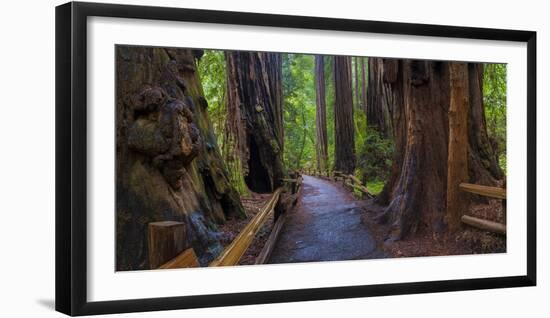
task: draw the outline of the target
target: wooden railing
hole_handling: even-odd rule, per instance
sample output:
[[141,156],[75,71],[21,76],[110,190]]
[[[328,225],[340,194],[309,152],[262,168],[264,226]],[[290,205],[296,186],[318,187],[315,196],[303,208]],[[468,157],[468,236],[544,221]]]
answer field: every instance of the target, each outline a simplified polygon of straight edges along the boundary
[[371,199],[373,196],[368,189],[358,178],[353,175],[346,174],[342,172],[338,171],[334,171],[330,172],[328,171],[324,172],[320,172],[316,170],[309,171],[309,173],[314,176],[337,182],[340,181],[344,187],[353,192],[358,191],[362,195],[364,195]]
[[252,242],[254,238],[271,213],[272,213],[279,198],[282,188],[278,188],[274,193],[265,206],[261,210],[245,227],[226,249],[220,254],[218,258],[213,261],[209,266],[227,266],[236,265],[244,254]]
[[506,189],[501,188],[467,183],[461,183],[459,186],[461,190],[472,193],[493,198],[500,199],[506,199]]
[[[180,246],[185,239],[185,230],[184,223],[178,222],[155,222],[149,224],[149,251],[151,268],[167,269],[172,268],[199,267],[200,265],[193,248],[188,248],[178,254],[175,252],[183,248]],[[255,237],[270,216],[275,211],[285,187],[279,187],[273,194],[268,201],[237,236],[209,266],[229,266],[238,264],[240,260],[252,243]],[[286,218],[286,213],[277,212],[274,217],[275,222],[267,241],[262,250],[256,259],[256,264],[261,264],[266,262],[271,254],[283,225]],[[293,179],[282,179],[283,182],[287,184],[289,192],[288,198],[291,205],[295,204],[298,195],[301,188],[302,178],[301,174],[295,174],[297,177]],[[169,258],[169,260],[161,265],[158,263]],[[285,211],[284,206],[277,210]]]
[[[506,189],[497,187],[486,186],[474,184],[466,183],[460,183],[459,188],[463,191],[496,199],[500,199],[504,201],[502,201],[504,216],[506,215]],[[506,235],[506,225],[504,224],[471,216],[467,215],[463,215],[461,218],[461,221],[466,224],[483,230],[503,235]]]

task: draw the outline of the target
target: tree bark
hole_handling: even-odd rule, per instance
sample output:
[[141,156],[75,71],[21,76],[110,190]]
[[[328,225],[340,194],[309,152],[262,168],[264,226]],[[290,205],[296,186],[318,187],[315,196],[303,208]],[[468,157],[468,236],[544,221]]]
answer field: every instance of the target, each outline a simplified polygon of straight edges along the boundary
[[317,168],[319,171],[326,172],[328,168],[327,166],[328,160],[327,130],[325,86],[324,65],[324,57],[318,54],[315,58],[315,72],[316,98],[316,148]]
[[116,46],[116,266],[117,270],[129,270],[148,269],[147,227],[150,222],[169,221],[183,222],[186,226],[186,245],[193,247],[203,265],[213,259],[222,247],[215,232],[209,230],[211,222],[223,222],[227,215],[245,215],[239,196],[230,184],[208,115],[207,105],[196,69],[196,60],[202,55],[202,51],[195,50],[124,46]]
[[334,169],[347,174],[353,174],[355,167],[355,147],[354,134],[353,109],[353,101],[351,75],[351,57],[334,56],[334,76],[335,98],[334,112],[335,124],[335,160]]
[[461,222],[461,216],[467,211],[469,199],[467,194],[459,188],[460,184],[468,181],[468,124],[469,102],[469,90],[468,67],[467,63],[450,63],[450,86],[449,131],[447,186],[447,202],[446,223],[451,231],[455,231],[460,228]]
[[[385,60],[376,62],[369,58],[369,66],[373,76],[381,78],[383,90],[369,84],[369,97],[378,89],[386,100],[394,100],[386,104],[390,114],[395,150],[391,174],[377,200],[380,204],[389,204],[379,221],[392,223],[391,239],[398,239],[421,228],[427,228],[439,233],[444,227],[444,214],[447,204],[447,172],[449,123],[447,114],[450,106],[450,91],[449,62],[397,60]],[[468,171],[470,182],[482,179],[478,176],[491,176],[492,180],[499,178],[497,173],[498,164],[495,157],[491,157],[492,149],[487,137],[482,99],[480,64],[469,63],[467,75],[470,106],[468,118]],[[487,164],[479,164],[485,160]]]
[[360,83],[359,66],[358,57],[354,57],[353,59],[354,63],[354,69],[355,89],[355,104],[354,104],[358,109],[360,105]]
[[361,77],[362,81],[361,86],[361,108],[365,113],[366,115],[367,109],[367,88],[366,69],[365,58],[361,56]]
[[404,103],[406,122],[406,141],[404,145],[403,157],[399,175],[396,180],[389,205],[380,217],[380,222],[390,222],[391,228],[388,239],[397,241],[410,233],[414,233],[420,228],[428,228],[439,233],[443,228],[443,217],[445,212],[446,192],[448,125],[447,116],[449,100],[449,82],[448,65],[444,62],[409,60],[403,60]]
[[281,55],[276,53],[231,51],[226,53],[228,84],[228,109],[236,136],[236,146],[240,154],[240,159],[245,177],[245,182],[250,190],[260,193],[272,192],[281,185],[281,181],[286,174],[283,164],[283,128]]
[[[391,87],[388,83],[395,82],[395,78],[387,78],[388,75],[395,76],[397,75],[394,69],[397,66],[398,60],[375,58],[369,58],[368,63],[369,72],[367,96],[367,103],[366,110],[368,126],[376,129],[383,137],[390,137],[392,133],[389,121],[391,116],[389,112],[395,103],[391,91]],[[385,66],[390,68],[386,73]]]
[[479,63],[469,63],[468,67],[470,108],[468,125],[470,150],[469,151],[469,169],[470,183],[492,186],[496,185],[498,180],[502,179],[504,175],[498,163],[498,159],[488,136],[483,100],[483,64]]
[[389,138],[393,138],[394,144],[394,154],[392,160],[392,166],[389,177],[382,191],[376,198],[376,202],[383,205],[387,205],[391,201],[393,190],[401,172],[401,168],[405,152],[407,129],[404,102],[404,87],[403,60],[369,58],[369,65],[373,64],[374,69],[371,74],[369,66],[369,74],[379,79],[371,81],[371,77],[369,77],[369,86],[368,88],[369,104],[376,108],[383,107],[382,113],[388,113],[388,118],[389,122],[382,121],[386,132],[391,132]]

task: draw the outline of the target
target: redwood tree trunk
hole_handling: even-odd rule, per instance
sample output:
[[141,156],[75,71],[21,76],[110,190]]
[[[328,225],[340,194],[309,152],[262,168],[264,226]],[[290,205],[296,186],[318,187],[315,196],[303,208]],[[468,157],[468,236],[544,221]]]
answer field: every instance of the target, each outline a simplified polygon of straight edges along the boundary
[[479,63],[469,63],[468,67],[470,108],[468,126],[469,124],[469,142],[470,146],[469,155],[469,170],[470,182],[485,185],[496,185],[496,181],[503,178],[504,175],[498,163],[498,159],[488,136],[483,101],[483,64]]
[[223,249],[215,232],[209,230],[212,221],[223,222],[227,215],[245,215],[239,197],[230,183],[214,135],[196,66],[196,60],[202,55],[202,51],[128,46],[116,46],[116,266],[117,270],[149,269],[147,241],[148,223],[160,221],[177,221],[186,223],[187,233],[182,245],[193,247],[204,266]]
[[354,133],[353,110],[352,82],[351,79],[351,58],[342,56],[334,56],[334,76],[335,98],[334,112],[335,124],[335,160],[334,169],[347,174],[353,173],[355,168],[355,150]]
[[245,176],[244,180],[250,190],[260,193],[272,192],[280,185],[286,173],[283,164],[283,130],[281,56],[277,53],[253,52],[244,52],[235,51],[226,53],[228,93],[228,112],[233,116],[234,128],[237,133],[236,144]]
[[[369,78],[369,86],[368,91],[369,99],[374,98],[368,103],[375,103],[374,107],[383,107],[388,114],[389,124],[384,121],[385,131],[390,131],[394,142],[394,154],[392,160],[392,168],[388,179],[382,191],[376,198],[377,203],[385,205],[389,204],[392,197],[394,187],[401,173],[401,168],[405,152],[407,129],[404,102],[404,89],[403,60],[389,59],[378,59],[381,61],[371,61],[375,58],[369,58],[369,64],[377,65],[372,75],[378,78],[379,84]],[[372,96],[369,94],[378,95],[378,97]],[[377,73],[383,71],[382,75]]]
[[[450,106],[450,80],[448,72],[449,63],[441,62],[398,60],[384,60],[380,63],[374,63],[373,76],[381,77],[383,84],[393,83],[392,86],[383,85],[382,96],[391,96],[393,103],[388,103],[395,145],[395,152],[391,175],[382,192],[377,199],[379,203],[389,205],[379,219],[383,222],[388,221],[392,223],[391,239],[398,239],[422,227],[438,232],[444,227],[444,212],[446,208],[447,171],[449,122],[447,114]],[[468,167],[470,181],[482,184],[480,176],[491,176],[490,181],[500,178],[496,157],[489,155],[494,153],[487,137],[482,100],[481,71],[481,64],[469,63],[467,75],[469,96],[468,135],[469,142]],[[401,77],[403,84],[395,85]],[[373,93],[369,84],[369,96]]]
[[354,57],[353,59],[354,63],[354,71],[355,91],[355,107],[356,105],[359,109],[360,101],[360,83],[359,66],[358,57]]
[[361,56],[361,80],[362,78],[361,85],[361,108],[365,113],[366,115],[367,107],[367,86],[366,71],[365,58]]
[[393,96],[388,90],[390,86],[385,84],[395,80],[393,79],[385,79],[386,74],[396,75],[392,68],[386,72],[385,69],[385,65],[391,67],[393,62],[397,63],[397,60],[388,60],[380,58],[369,58],[368,62],[369,72],[367,96],[367,104],[366,108],[367,114],[367,123],[369,127],[373,127],[382,135],[386,137],[391,136],[391,128],[389,123],[391,115],[389,112],[394,103]]
[[318,54],[315,58],[315,74],[316,96],[316,147],[317,169],[322,172],[327,172],[328,155],[327,134],[326,112],[325,89],[324,62],[324,57]]
[[442,230],[446,203],[447,159],[448,128],[449,83],[448,64],[443,62],[403,60],[404,107],[406,122],[406,136],[400,173],[396,179],[393,189],[390,203],[379,219],[383,222],[390,222],[391,228],[388,239],[393,240],[398,240],[410,233],[414,233],[420,228],[429,228],[437,232]]
[[459,188],[460,183],[468,181],[468,128],[469,96],[468,65],[465,63],[450,63],[450,96],[449,119],[449,132],[447,186],[447,202],[446,223],[451,231],[459,230],[461,223],[461,217],[467,210],[469,201],[468,194],[463,191]]

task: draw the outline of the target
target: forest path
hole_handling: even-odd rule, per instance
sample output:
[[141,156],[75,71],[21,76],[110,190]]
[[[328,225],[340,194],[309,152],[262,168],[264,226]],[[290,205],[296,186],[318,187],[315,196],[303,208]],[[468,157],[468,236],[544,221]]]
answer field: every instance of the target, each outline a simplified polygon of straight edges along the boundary
[[314,177],[303,175],[303,189],[296,208],[288,214],[285,224],[268,263],[284,263],[346,260],[379,258],[385,257],[383,253],[377,250],[375,240],[368,227],[361,222],[361,209],[357,201],[352,194],[339,186],[328,181]]

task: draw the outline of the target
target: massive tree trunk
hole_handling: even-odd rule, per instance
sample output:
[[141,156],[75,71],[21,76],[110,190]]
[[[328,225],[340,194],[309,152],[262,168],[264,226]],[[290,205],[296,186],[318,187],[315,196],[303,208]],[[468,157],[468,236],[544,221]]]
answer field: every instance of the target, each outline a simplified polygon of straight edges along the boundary
[[320,55],[315,56],[315,72],[316,98],[316,147],[317,169],[322,172],[327,171],[328,155],[326,111],[325,91],[324,58],[321,54]]
[[483,101],[483,64],[479,63],[469,63],[468,67],[470,108],[468,126],[469,124],[469,142],[470,146],[469,155],[469,170],[470,182],[485,185],[496,185],[496,181],[502,179],[504,175],[498,163],[498,159],[488,136]]
[[279,53],[247,52],[232,51],[226,53],[228,93],[228,115],[233,123],[236,138],[236,146],[240,154],[240,159],[245,177],[245,182],[250,190],[260,193],[271,192],[279,186],[286,174],[283,164],[283,130],[281,57]]
[[202,55],[202,51],[126,46],[117,46],[116,51],[116,249],[116,270],[149,269],[147,241],[148,223],[160,221],[177,221],[186,223],[186,236],[183,245],[193,247],[203,265],[213,259],[222,249],[216,233],[211,230],[209,224],[214,221],[222,223],[227,215],[245,215],[238,196],[229,182],[207,112],[207,105],[196,69],[196,59]]
[[[383,60],[372,64],[376,68],[372,75],[382,79],[382,94],[385,100],[394,100],[387,104],[395,145],[395,153],[390,176],[382,192],[377,199],[379,203],[389,205],[379,219],[383,222],[392,222],[391,239],[398,239],[420,228],[427,228],[437,232],[444,228],[444,213],[447,201],[448,139],[449,130],[448,113],[451,100],[450,93],[451,88],[447,62],[396,60]],[[481,64],[469,63],[467,73],[469,106],[468,127],[469,150],[468,155],[468,169],[470,182],[481,180],[479,176],[491,176],[494,180],[500,178],[498,174],[491,172],[491,167],[498,167],[495,156],[485,155],[493,153],[490,143],[479,142],[474,139],[486,140],[487,133],[484,121],[480,71]],[[374,93],[369,85],[369,96]],[[394,85],[401,80],[402,84]],[[478,164],[484,161],[488,164]]]
[[335,160],[334,169],[347,174],[353,174],[355,167],[355,147],[354,134],[353,109],[352,83],[351,78],[351,58],[342,56],[334,56],[334,76],[335,98],[334,110],[335,126]]
[[469,201],[468,194],[463,191],[459,188],[460,183],[468,181],[468,129],[469,95],[468,64],[456,62],[450,64],[450,96],[449,119],[449,127],[447,187],[446,223],[451,231],[457,230],[461,224],[461,217],[467,210]]
[[445,210],[446,190],[448,128],[449,82],[448,65],[444,62],[421,61],[405,60],[403,64],[404,103],[406,122],[406,139],[400,172],[394,186],[390,203],[379,219],[383,222],[391,222],[391,230],[388,238],[394,240],[400,239],[410,233],[414,233],[421,227],[430,228],[437,232],[443,229],[443,218]]

